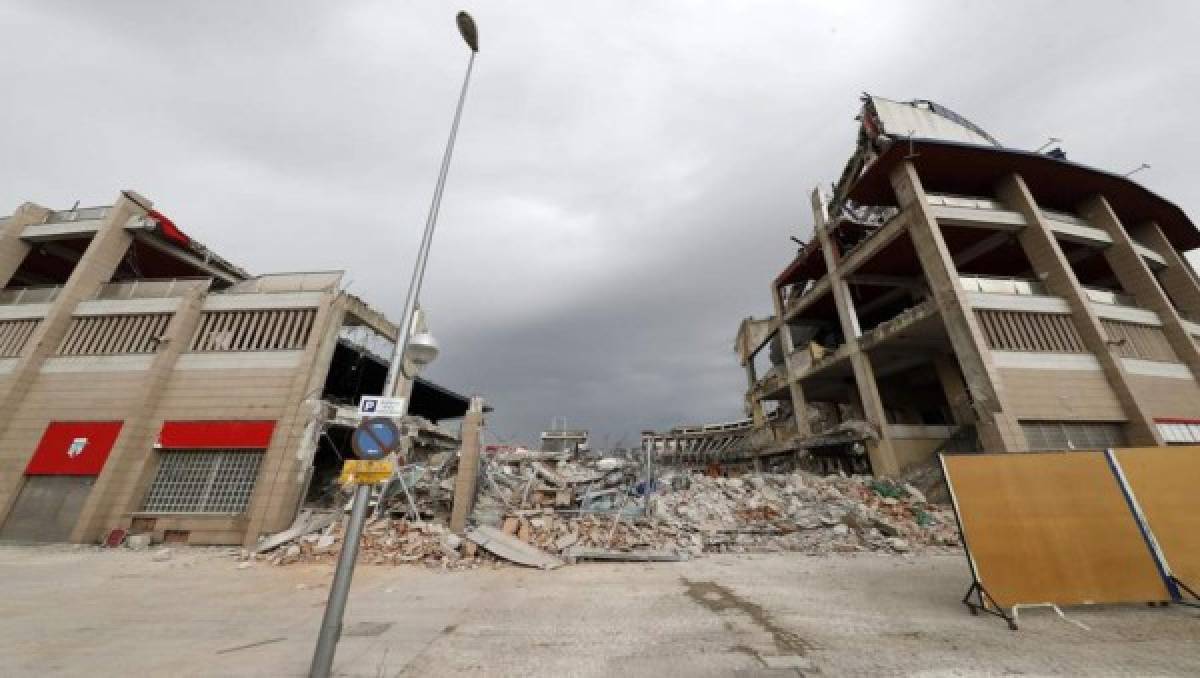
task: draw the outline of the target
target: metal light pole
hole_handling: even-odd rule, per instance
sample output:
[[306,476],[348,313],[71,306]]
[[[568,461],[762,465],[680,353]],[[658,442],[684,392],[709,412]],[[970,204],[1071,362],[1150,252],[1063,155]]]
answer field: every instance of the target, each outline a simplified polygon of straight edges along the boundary
[[[456,20],[459,31],[471,52],[461,91],[418,253],[404,308],[398,340],[395,345],[383,394],[387,396],[395,396],[403,368],[405,354],[411,339],[413,320],[446,180],[475,58],[478,51],[478,33],[473,19],[465,11],[458,13]],[[366,517],[371,489],[371,485],[358,485],[353,499],[350,521],[347,527],[332,584],[310,670],[310,678],[326,678],[330,675],[337,644],[340,637],[347,598]],[[406,398],[399,416],[403,417],[407,411],[410,398]],[[416,375],[404,374],[405,383]]]

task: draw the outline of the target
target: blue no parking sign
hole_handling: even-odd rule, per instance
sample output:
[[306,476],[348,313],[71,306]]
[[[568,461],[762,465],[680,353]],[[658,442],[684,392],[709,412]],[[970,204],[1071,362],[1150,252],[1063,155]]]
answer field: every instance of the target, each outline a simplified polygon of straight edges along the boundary
[[351,438],[352,449],[358,458],[368,460],[375,460],[382,459],[399,448],[402,440],[399,430],[390,419],[374,418],[364,420],[354,432]]

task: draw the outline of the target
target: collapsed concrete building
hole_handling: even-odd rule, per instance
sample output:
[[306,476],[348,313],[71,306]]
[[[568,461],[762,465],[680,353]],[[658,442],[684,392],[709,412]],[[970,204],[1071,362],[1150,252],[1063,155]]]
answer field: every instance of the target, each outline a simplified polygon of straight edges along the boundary
[[[153,535],[156,541],[252,545],[260,536],[287,528],[302,506],[340,502],[334,481],[345,456],[359,396],[381,393],[398,328],[361,300],[341,290],[342,272],[315,272],[252,276],[192,239],[142,197],[125,191],[112,206],[55,211],[27,203],[0,222],[0,447],[0,539],[94,542],[115,527]],[[414,382],[408,427],[417,448],[457,450],[457,433],[437,423],[465,415],[469,399],[424,380]]]
[[1129,178],[1069,161],[1059,148],[1042,154],[1005,147],[973,123],[930,101],[897,102],[869,95],[863,98],[857,147],[830,196],[812,192],[813,235],[771,284],[774,316],[742,321],[735,346],[747,374],[746,407],[760,439],[750,454],[797,453],[840,469],[895,475],[945,449],[1015,451],[1200,442],[1200,284],[1184,253],[1200,245],[1200,233],[1182,210]]
[[574,455],[586,454],[589,450],[589,431],[585,430],[552,429],[542,432],[540,436],[541,444],[540,450],[547,452],[565,452]]

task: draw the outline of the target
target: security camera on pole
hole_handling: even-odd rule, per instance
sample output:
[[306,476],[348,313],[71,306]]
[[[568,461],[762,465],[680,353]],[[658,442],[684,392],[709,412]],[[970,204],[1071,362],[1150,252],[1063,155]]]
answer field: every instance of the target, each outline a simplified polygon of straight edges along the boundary
[[[347,597],[367,512],[372,486],[390,477],[391,464],[381,459],[398,447],[399,435],[389,420],[399,420],[407,414],[409,397],[396,400],[401,374],[407,384],[403,394],[411,391],[407,387],[418,371],[437,356],[438,344],[428,332],[413,333],[417,304],[461,116],[478,47],[478,34],[473,19],[465,12],[459,12],[456,19],[459,32],[470,49],[470,56],[467,68],[407,295],[399,332],[382,397],[376,399],[376,404],[386,406],[386,418],[366,419],[355,433],[355,452],[366,459],[360,462],[348,462],[342,479],[356,485],[350,520],[344,537],[310,670],[311,678],[327,678],[330,674],[344,615]],[[411,370],[403,369],[406,362],[411,364]]]

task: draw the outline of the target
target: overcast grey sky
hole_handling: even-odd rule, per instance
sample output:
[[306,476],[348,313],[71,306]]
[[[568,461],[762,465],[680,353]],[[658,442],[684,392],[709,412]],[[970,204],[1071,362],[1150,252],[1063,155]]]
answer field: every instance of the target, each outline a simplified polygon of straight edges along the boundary
[[[1200,205],[1194,120],[1200,71],[1195,38],[1200,4],[1144,2],[645,2],[478,2],[466,7],[478,19],[482,44],[422,299],[444,351],[428,375],[456,390],[483,394],[497,409],[489,423],[501,437],[531,440],[557,416],[594,431],[597,442],[635,441],[638,430],[740,418],[744,376],[731,349],[739,319],[770,312],[769,281],[795,254],[788,237],[809,230],[808,191],[835,179],[853,146],[858,96],[863,90],[895,99],[931,98],[974,120],[1007,145],[1034,149],[1049,136],[1062,137],[1070,159],[1118,172],[1152,163],[1138,178],[1195,216]],[[28,200],[56,208],[112,202],[119,189],[137,189],[192,236],[254,272],[345,268],[353,291],[396,318],[401,306],[467,55],[454,27],[455,5],[436,2],[8,2],[0,4],[0,152],[0,214]]]

